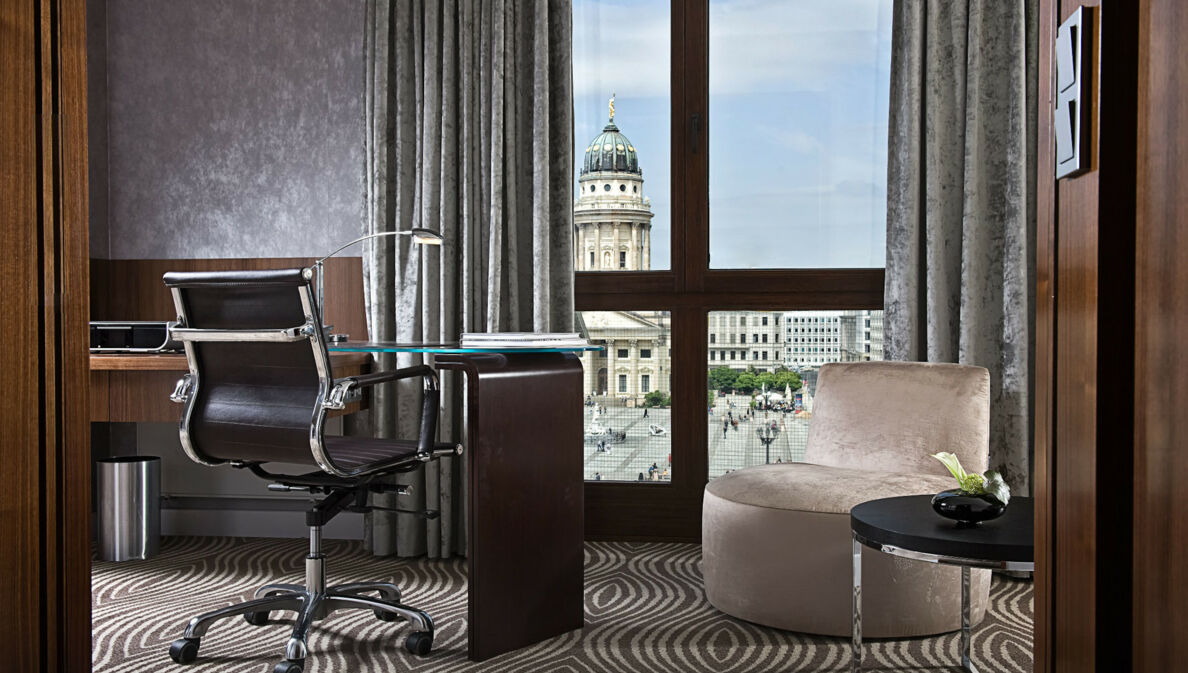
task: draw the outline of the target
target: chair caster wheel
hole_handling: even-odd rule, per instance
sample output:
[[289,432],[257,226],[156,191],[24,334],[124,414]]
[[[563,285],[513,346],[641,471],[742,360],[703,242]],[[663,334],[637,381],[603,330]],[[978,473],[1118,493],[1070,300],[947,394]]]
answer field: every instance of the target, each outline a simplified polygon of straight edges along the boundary
[[170,647],[169,652],[170,657],[177,663],[184,664],[190,663],[196,660],[200,642],[198,638],[182,638],[173,642]]
[[273,670],[273,673],[303,673],[303,660],[283,660],[276,665]]
[[270,612],[268,611],[261,611],[257,612],[248,612],[243,615],[245,621],[249,624],[255,626],[260,626],[268,624]]
[[396,613],[382,610],[372,610],[377,620],[385,622],[394,622],[399,620],[401,618]]
[[419,631],[411,633],[406,639],[405,644],[405,649],[412,654],[423,656],[428,654],[431,650],[433,639],[433,633],[430,631]]

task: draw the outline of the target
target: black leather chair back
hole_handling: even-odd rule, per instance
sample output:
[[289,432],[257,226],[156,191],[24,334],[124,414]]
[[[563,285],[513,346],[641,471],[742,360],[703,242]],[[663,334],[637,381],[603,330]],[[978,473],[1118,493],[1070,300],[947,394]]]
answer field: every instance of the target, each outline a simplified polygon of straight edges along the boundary
[[184,327],[203,330],[282,330],[313,324],[317,338],[286,342],[236,341],[197,341],[186,343],[187,354],[198,373],[194,400],[182,422],[183,443],[204,462],[224,461],[314,463],[310,448],[311,429],[320,401],[319,393],[330,388],[329,371],[320,372],[316,359],[320,350],[323,364],[328,361],[308,277],[303,268],[267,271],[171,272],[164,275],[164,283],[173,291],[175,303]]

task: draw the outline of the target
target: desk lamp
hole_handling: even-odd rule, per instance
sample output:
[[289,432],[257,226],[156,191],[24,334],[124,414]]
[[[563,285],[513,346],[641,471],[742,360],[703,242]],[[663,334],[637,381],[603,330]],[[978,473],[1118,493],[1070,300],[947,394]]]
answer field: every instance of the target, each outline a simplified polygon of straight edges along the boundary
[[417,227],[406,230],[373,233],[359,237],[342,246],[325,256],[317,260],[314,264],[318,279],[318,311],[324,322],[324,261],[336,255],[347,248],[362,241],[375,238],[394,236],[410,236],[414,245],[426,245],[441,246],[444,240],[441,234],[430,229]]

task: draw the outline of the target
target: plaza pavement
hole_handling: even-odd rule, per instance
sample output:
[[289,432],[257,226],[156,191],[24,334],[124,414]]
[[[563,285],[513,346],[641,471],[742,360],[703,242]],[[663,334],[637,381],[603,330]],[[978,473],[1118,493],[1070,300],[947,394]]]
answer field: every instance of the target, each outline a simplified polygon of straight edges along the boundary
[[[642,408],[633,408],[606,406],[604,414],[595,414],[592,407],[583,406],[584,432],[590,428],[594,418],[604,428],[627,433],[623,442],[608,442],[611,452],[597,452],[596,447],[600,437],[584,434],[584,471],[586,480],[594,480],[597,472],[603,481],[637,481],[641,472],[647,479],[647,470],[654,462],[661,470],[668,468],[671,479],[672,467],[668,462],[671,451],[671,410],[666,408],[650,408],[645,419]],[[750,397],[733,395],[723,398],[717,398],[708,422],[709,476],[713,478],[731,470],[764,463],[767,457],[765,449],[755,432],[764,422],[782,424],[781,432],[771,446],[770,462],[791,462],[803,460],[808,421],[778,412],[756,412],[755,418],[739,422],[736,430],[732,425],[723,436],[722,419],[729,411],[737,416],[748,408]],[[667,435],[651,436],[648,424],[655,424],[667,430]]]

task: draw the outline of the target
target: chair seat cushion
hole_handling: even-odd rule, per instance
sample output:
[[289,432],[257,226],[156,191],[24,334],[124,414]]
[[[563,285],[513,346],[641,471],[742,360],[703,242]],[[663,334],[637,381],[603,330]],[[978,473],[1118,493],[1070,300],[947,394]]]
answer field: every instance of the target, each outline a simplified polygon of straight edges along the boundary
[[[782,463],[743,468],[711,480],[706,488],[707,492],[725,500],[747,505],[785,510],[845,514],[855,505],[871,500],[888,497],[933,493],[956,487],[956,481],[949,474],[911,474],[841,468],[802,463]],[[938,462],[937,466],[942,473],[945,468]]]
[[389,439],[358,436],[325,436],[324,441],[326,451],[330,458],[338,467],[350,470],[369,463],[397,458],[407,458],[412,460],[417,450],[417,442],[413,440]]

